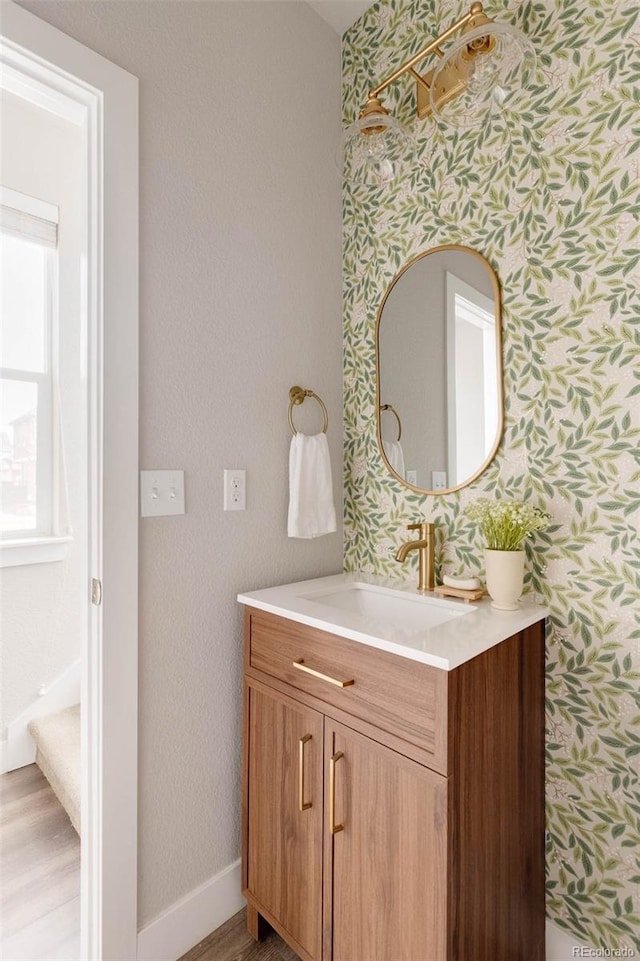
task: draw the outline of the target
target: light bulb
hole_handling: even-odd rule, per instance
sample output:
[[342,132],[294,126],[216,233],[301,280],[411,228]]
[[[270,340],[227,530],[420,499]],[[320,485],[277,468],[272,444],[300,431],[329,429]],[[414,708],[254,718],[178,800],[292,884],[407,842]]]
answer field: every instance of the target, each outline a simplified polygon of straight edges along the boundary
[[372,186],[383,186],[408,175],[415,158],[415,145],[411,136],[404,126],[387,113],[371,112],[357,119],[345,132],[343,139],[336,152],[336,163],[341,170],[345,181]]
[[[431,103],[434,116],[446,123],[459,128],[467,128],[481,125],[490,114],[507,104],[510,98],[522,90],[528,76],[535,64],[535,54],[529,39],[518,30],[507,25],[490,22],[463,33],[439,62],[434,74],[431,89]],[[455,96],[447,98],[446,91],[452,87],[452,80],[462,88]]]

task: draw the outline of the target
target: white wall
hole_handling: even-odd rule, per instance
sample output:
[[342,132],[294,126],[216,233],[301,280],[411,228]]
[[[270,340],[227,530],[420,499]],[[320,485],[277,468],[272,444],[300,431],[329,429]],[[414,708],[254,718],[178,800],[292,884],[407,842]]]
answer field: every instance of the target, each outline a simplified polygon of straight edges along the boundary
[[[92,2],[21,0],[22,5],[140,78],[141,180],[141,468],[185,468],[187,515],[144,520],[141,527],[140,590],[140,926],[239,856],[241,700],[241,614],[234,599],[237,592],[342,569],[341,532],[313,541],[289,541],[286,536],[288,431],[288,389],[294,382],[318,391],[327,405],[338,515],[342,489],[340,184],[331,159],[340,128],[340,45],[338,37],[306,4],[294,2]],[[248,487],[246,513],[222,513],[222,468],[246,467]],[[311,431],[320,425],[312,402],[296,410],[296,424]]]
[[61,521],[66,521],[66,501],[74,537],[64,561],[6,568],[0,571],[0,609],[2,613],[0,736],[4,741],[7,725],[38,698],[38,689],[59,677],[80,655],[80,592],[84,589],[82,524],[85,492],[85,452],[81,398],[80,331],[80,259],[81,199],[78,187],[81,165],[81,132],[78,127],[5,91],[0,91],[0,108],[2,116],[1,182],[5,186],[59,206],[59,289],[61,309],[59,343],[59,369],[65,470],[58,473],[61,486],[67,485],[68,496],[62,498]]

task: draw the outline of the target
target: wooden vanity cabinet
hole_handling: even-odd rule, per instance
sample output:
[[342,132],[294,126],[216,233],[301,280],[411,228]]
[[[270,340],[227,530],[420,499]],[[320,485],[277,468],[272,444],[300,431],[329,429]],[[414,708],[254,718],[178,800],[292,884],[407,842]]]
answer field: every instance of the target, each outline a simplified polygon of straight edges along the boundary
[[243,782],[243,893],[248,901],[248,929],[258,938],[263,917],[305,961],[544,961],[544,875],[543,736],[544,648],[542,620],[448,672],[248,607],[245,614],[245,712]]
[[326,756],[342,755],[336,770],[336,819],[345,829],[333,837],[333,843],[327,846],[325,907],[332,924],[327,933],[326,956],[338,961],[367,961],[371,959],[442,959],[446,958],[447,814],[447,779],[344,725],[327,721]]
[[323,764],[324,720],[322,714],[276,692],[254,687],[249,691],[249,739],[247,793],[248,832],[251,842],[247,850],[247,874],[252,894],[286,930],[294,950],[312,959],[321,958],[323,818]]

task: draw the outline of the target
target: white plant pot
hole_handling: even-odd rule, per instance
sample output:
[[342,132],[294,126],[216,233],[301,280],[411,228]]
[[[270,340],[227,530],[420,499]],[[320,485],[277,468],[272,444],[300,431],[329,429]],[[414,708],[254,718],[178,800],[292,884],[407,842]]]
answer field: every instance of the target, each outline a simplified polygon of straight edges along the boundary
[[525,554],[524,550],[516,551],[506,551],[485,549],[485,567],[487,591],[492,599],[492,607],[498,610],[508,611],[519,610],[518,601],[523,591],[524,562]]

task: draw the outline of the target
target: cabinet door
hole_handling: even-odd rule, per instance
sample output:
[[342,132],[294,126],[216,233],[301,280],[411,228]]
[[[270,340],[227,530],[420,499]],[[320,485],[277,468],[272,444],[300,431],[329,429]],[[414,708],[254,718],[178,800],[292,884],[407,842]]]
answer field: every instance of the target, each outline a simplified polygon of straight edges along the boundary
[[333,925],[325,927],[325,961],[446,961],[447,832],[447,779],[340,724],[326,721],[325,750],[332,777],[327,777],[327,833],[334,829],[328,848],[325,874],[333,883],[326,885],[325,915],[332,913]]
[[320,959],[322,913],[323,715],[283,695],[250,685],[248,691],[247,866],[247,889],[270,921],[275,921],[304,958]]

